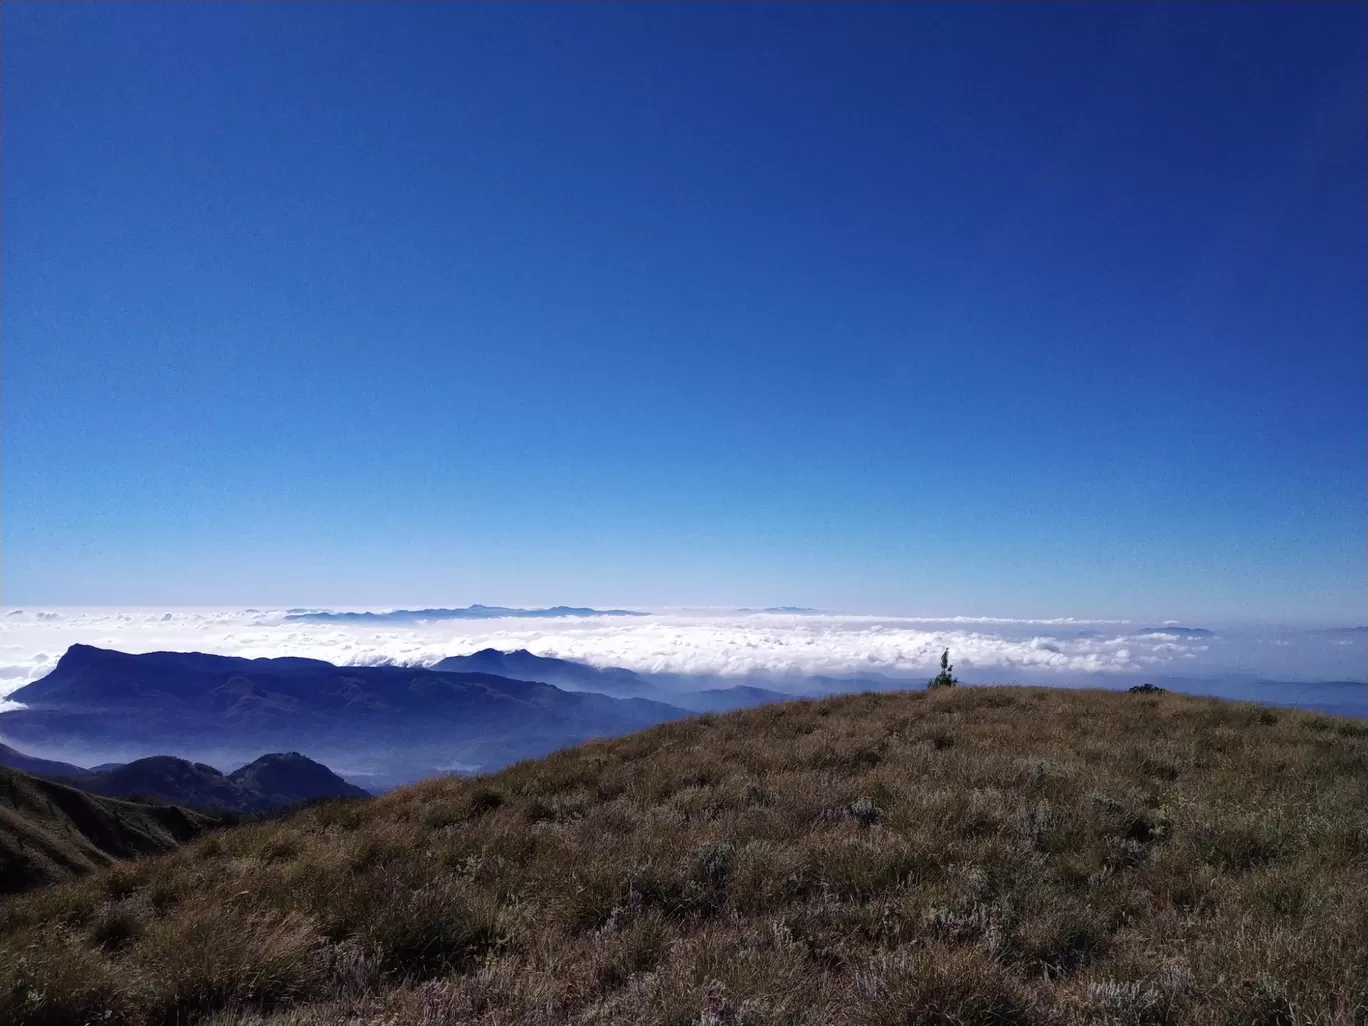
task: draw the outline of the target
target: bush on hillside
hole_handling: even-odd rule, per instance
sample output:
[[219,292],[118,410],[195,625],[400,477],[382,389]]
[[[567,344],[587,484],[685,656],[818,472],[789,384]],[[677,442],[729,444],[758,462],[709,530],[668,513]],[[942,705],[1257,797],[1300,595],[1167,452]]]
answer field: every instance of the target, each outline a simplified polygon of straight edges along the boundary
[[953,675],[953,667],[949,662],[949,652],[948,648],[943,651],[940,661],[940,672],[928,682],[928,689],[933,689],[956,686],[959,682]]

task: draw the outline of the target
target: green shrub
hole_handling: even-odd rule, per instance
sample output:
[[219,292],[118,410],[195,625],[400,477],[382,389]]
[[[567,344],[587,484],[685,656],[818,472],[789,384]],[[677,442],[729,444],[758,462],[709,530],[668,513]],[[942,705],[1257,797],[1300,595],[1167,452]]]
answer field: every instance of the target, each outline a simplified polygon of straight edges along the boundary
[[940,672],[928,682],[927,689],[935,689],[956,686],[959,682],[953,675],[953,667],[949,662],[949,652],[948,648],[943,651],[940,661]]

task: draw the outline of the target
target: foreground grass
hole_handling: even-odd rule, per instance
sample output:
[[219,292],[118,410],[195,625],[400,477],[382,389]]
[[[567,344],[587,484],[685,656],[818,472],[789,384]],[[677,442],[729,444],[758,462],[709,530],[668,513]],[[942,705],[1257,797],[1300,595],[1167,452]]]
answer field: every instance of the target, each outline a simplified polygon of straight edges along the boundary
[[225,830],[163,857],[132,863],[0,904],[0,1022],[288,1024],[365,1023],[596,1024],[1098,1024],[1102,1026],[1202,1023],[1362,1026],[1368,1019],[1368,726],[1362,722],[1170,695],[962,688],[801,702],[672,723],[624,739],[591,743],[478,780],[438,779],[370,801],[325,803],[280,821]]

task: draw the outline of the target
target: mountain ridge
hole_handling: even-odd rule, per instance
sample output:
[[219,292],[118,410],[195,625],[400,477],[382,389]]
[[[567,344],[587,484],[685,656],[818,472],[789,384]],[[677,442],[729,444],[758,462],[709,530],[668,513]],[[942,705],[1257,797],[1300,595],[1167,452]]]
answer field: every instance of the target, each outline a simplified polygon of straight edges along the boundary
[[145,753],[159,749],[188,753],[230,750],[234,758],[252,758],[263,750],[304,750],[331,766],[371,760],[353,770],[380,773],[387,779],[418,779],[451,762],[491,768],[595,737],[617,735],[688,714],[684,709],[639,697],[617,697],[484,673],[444,671],[408,666],[340,666],[320,660],[293,658],[248,658],[200,653],[161,652],[133,654],[73,644],[48,675],[11,693],[19,707],[0,712],[0,728],[13,741],[49,747],[78,742],[83,749]]
[[171,755],[158,755],[89,769],[62,762],[34,758],[11,747],[0,745],[0,765],[96,794],[116,798],[145,798],[196,809],[241,812],[260,812],[322,798],[371,796],[369,792],[343,779],[326,766],[297,752],[268,753],[226,774],[212,766]]
[[623,609],[600,610],[586,607],[558,606],[534,609],[473,604],[463,608],[430,608],[413,610],[399,609],[382,612],[366,611],[338,611],[324,610],[287,612],[283,619],[289,621],[322,623],[333,622],[416,622],[428,620],[528,618],[538,619],[568,617],[579,618],[637,616],[649,615],[642,612]]

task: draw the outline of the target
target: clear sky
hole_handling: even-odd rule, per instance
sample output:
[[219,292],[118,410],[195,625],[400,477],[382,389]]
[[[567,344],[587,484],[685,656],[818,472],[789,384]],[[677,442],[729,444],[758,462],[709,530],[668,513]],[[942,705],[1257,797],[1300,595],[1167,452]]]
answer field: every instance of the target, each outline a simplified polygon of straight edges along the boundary
[[24,4],[0,10],[0,458],[4,604],[794,604],[885,613],[1135,616],[1363,622],[1365,598],[1365,223],[1368,6],[1361,4],[844,5]]

